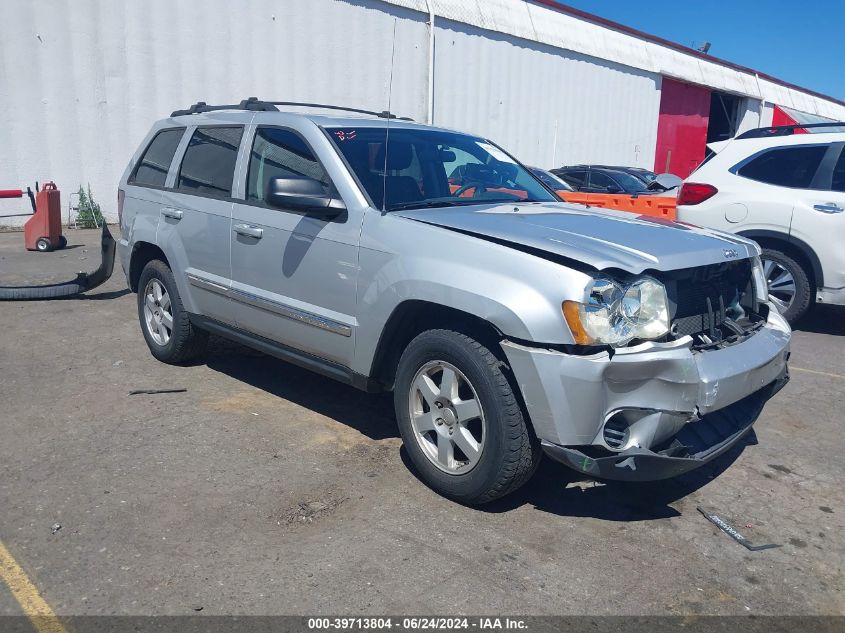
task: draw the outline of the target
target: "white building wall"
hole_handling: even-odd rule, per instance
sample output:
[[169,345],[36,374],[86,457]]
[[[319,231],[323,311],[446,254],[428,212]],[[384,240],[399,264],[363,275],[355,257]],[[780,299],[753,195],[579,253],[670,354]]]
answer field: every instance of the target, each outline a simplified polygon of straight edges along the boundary
[[[328,102],[376,110],[387,109],[392,55],[393,61],[392,111],[425,121],[428,101],[428,8],[436,12],[434,123],[481,133],[496,140],[526,162],[546,166],[583,162],[610,162],[649,166],[654,155],[661,74],[765,101],[763,124],[771,122],[771,103],[834,119],[845,119],[845,106],[523,0],[240,0],[143,0],[3,0],[3,20],[0,24],[0,188],[25,186],[36,181],[55,180],[65,196],[88,182],[109,217],[115,218],[115,186],[127,161],[153,121],[199,100],[215,103],[236,102],[247,96],[284,100]],[[26,201],[0,201],[0,215],[26,210]],[[745,113],[742,126],[753,123],[753,113]]]
[[[116,218],[116,186],[129,159],[154,121],[200,100],[210,103],[235,103],[248,96],[277,100],[316,101],[386,111],[392,54],[394,58],[392,109],[422,121],[426,114],[428,15],[375,0],[253,0],[237,3],[226,0],[145,0],[141,2],[110,0],[5,0],[0,35],[0,188],[13,188],[51,179],[59,185],[65,206],[70,192],[90,183],[94,195],[110,218]],[[26,200],[0,200],[0,216],[29,210]],[[20,224],[27,218],[0,220],[0,224]],[[393,26],[397,29],[393,54]]]
[[583,162],[627,164],[651,168],[654,160],[660,96],[658,75],[505,35],[492,36],[480,28],[441,19],[436,23],[434,124],[473,132],[492,138],[527,163],[547,168]]

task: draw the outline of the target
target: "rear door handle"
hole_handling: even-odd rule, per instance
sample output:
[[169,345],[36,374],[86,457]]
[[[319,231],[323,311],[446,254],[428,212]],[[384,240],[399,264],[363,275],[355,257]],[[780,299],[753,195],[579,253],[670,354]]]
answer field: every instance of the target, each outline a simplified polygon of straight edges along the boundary
[[177,220],[181,220],[183,216],[183,211],[181,210],[169,207],[164,207],[161,211],[162,215]]
[[234,227],[234,232],[241,235],[259,239],[263,236],[263,229],[252,225],[246,224],[235,224]]
[[845,208],[839,206],[835,203],[826,203],[824,204],[817,204],[813,206],[814,209],[821,212],[831,214],[845,212]]

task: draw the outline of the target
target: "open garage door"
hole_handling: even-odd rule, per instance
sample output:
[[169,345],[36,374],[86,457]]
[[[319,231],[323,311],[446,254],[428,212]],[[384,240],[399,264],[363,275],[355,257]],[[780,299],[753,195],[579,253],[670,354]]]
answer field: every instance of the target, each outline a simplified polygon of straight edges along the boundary
[[666,172],[685,178],[704,160],[708,131],[708,126],[711,107],[711,91],[707,88],[670,79],[663,77],[662,84],[654,171],[659,173]]

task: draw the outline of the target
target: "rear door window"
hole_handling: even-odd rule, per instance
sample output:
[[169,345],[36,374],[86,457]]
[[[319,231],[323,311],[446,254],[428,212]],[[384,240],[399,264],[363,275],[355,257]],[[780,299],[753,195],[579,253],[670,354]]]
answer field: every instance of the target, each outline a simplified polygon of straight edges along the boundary
[[200,127],[195,130],[183,157],[177,181],[177,188],[187,193],[194,193],[217,197],[230,197],[234,178],[234,172],[239,146],[243,132],[243,125],[234,127]]
[[163,187],[174,155],[183,135],[185,128],[162,130],[156,134],[146,149],[128,182],[140,186],[154,186]]
[[256,132],[250,156],[246,196],[248,200],[260,202],[264,200],[269,181],[273,178],[308,178],[318,181],[328,194],[331,186],[328,174],[302,138],[291,130],[269,127],[259,127]]
[[740,167],[736,173],[741,176],[754,180],[770,184],[793,188],[809,188],[828,146],[822,145],[815,146],[798,146],[772,149],[759,155]]

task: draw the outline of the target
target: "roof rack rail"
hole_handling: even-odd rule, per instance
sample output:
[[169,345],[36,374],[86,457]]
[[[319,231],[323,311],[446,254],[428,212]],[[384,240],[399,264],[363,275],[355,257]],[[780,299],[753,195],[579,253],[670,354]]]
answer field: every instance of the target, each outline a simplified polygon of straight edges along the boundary
[[840,127],[845,128],[845,122],[826,122],[822,123],[797,124],[763,127],[749,130],[735,137],[737,139],[761,138],[794,135],[796,130],[803,129],[807,129],[833,127]]
[[256,97],[252,97],[242,100],[239,104],[219,105],[209,105],[204,102],[198,102],[187,109],[173,111],[171,117],[181,116],[223,110],[277,111],[279,111],[278,106],[286,106],[305,107],[344,111],[370,115],[382,118],[413,121],[410,117],[400,117],[385,110],[380,112],[334,105],[313,103],[285,101],[266,101],[260,100]]
[[259,100],[255,97],[251,97],[243,100],[238,104],[220,105],[209,105],[204,102],[198,102],[187,109],[172,112],[171,117],[181,116],[221,110],[240,110],[263,111],[279,111],[276,107],[270,103]]
[[307,107],[343,111],[375,116],[381,118],[385,118],[409,121],[414,121],[409,117],[400,117],[386,110],[379,112],[362,109],[340,106],[315,103],[294,102],[284,101],[273,101],[268,103],[278,106],[286,106]]

